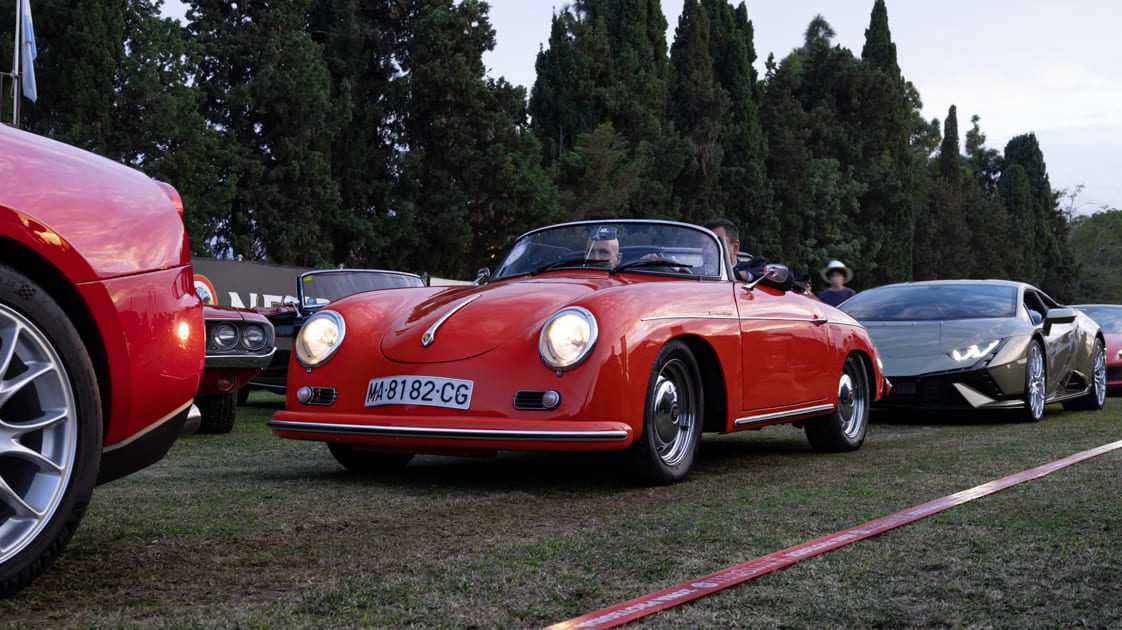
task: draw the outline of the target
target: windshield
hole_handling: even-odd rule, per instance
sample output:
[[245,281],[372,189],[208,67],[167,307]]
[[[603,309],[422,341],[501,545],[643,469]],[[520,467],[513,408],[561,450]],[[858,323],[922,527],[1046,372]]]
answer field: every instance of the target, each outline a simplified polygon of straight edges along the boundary
[[495,279],[542,272],[554,269],[586,268],[617,272],[628,271],[698,277],[717,280],[723,277],[720,243],[713,234],[695,226],[666,222],[630,221],[612,222],[596,221],[558,225],[527,234],[516,241],[494,275]]
[[1080,310],[1093,319],[1100,327],[1104,333],[1113,334],[1122,334],[1122,306],[1118,307],[1113,307],[1105,306],[1103,307],[1079,307]]
[[422,280],[417,276],[409,274],[369,270],[340,270],[336,271],[320,271],[307,273],[300,276],[298,287],[302,306],[305,310],[317,308],[338,299],[357,293],[373,290],[423,286]]
[[1002,286],[975,284],[937,284],[933,285],[897,285],[868,290],[857,294],[839,307],[858,320],[895,321],[922,320],[946,320],[1014,317],[1016,313],[1017,288],[1013,286]]

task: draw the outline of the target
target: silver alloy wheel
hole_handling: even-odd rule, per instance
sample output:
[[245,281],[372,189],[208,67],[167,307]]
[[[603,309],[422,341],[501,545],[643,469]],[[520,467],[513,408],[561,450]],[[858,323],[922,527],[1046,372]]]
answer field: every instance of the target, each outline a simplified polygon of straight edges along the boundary
[[867,404],[866,393],[855,381],[854,376],[851,372],[855,369],[851,360],[847,362],[839,381],[837,407],[837,413],[842,423],[842,431],[846,437],[852,439],[860,433],[865,417],[865,408]]
[[77,408],[69,377],[57,353],[44,333],[34,323],[16,311],[0,303],[0,565],[33,542],[55,514],[69,484],[76,455],[77,433]]
[[1106,372],[1105,349],[1101,343],[1096,341],[1094,348],[1093,363],[1093,387],[1095,388],[1096,402],[1099,408],[1104,407],[1107,390],[1106,383]]
[[1027,388],[1027,400],[1031,415],[1034,419],[1042,417],[1045,403],[1045,375],[1042,351],[1038,343],[1034,342],[1030,344],[1026,362]]
[[698,430],[698,420],[697,398],[692,390],[687,366],[680,359],[672,359],[665,364],[660,371],[652,392],[651,407],[652,411],[651,424],[656,451],[663,463],[669,466],[676,466],[687,456],[690,446],[694,441],[694,435]]

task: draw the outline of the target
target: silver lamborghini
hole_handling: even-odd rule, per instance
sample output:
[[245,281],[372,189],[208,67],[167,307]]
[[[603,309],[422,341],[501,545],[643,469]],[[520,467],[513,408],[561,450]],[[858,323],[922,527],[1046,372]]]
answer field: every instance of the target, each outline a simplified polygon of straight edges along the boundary
[[877,406],[934,410],[975,409],[1015,410],[1028,420],[1040,420],[1046,404],[1062,402],[1066,409],[1101,410],[1106,396],[1105,342],[1099,325],[1078,310],[1060,305],[1036,287],[1023,283],[993,280],[955,280],[894,284],[861,292],[841,305],[841,309],[865,324],[881,353],[885,373],[894,386],[891,393]]

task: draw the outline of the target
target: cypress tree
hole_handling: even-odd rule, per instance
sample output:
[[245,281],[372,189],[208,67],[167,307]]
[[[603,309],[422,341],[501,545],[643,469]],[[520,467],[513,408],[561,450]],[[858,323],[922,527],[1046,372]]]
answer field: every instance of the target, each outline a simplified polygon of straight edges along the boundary
[[1004,236],[1006,266],[1005,271],[1008,277],[1015,280],[1039,284],[1042,278],[1040,256],[1036,241],[1036,231],[1037,217],[1030,183],[1024,167],[1019,164],[1010,164],[1003,170],[998,186],[1000,197],[1008,213],[1007,232]]

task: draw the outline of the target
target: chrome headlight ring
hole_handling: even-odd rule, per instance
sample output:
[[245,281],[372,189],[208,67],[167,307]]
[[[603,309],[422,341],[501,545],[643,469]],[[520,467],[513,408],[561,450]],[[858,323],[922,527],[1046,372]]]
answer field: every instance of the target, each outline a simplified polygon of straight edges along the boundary
[[561,309],[550,317],[543,326],[539,338],[539,354],[542,361],[546,366],[559,371],[571,369],[581,364],[590,353],[598,338],[598,326],[595,316],[588,310],[582,307],[572,306]]
[[341,345],[344,339],[346,330],[345,321],[339,313],[329,310],[323,310],[310,317],[302,327],[293,344],[293,352],[298,362],[303,366],[310,369],[321,365],[330,359]]

